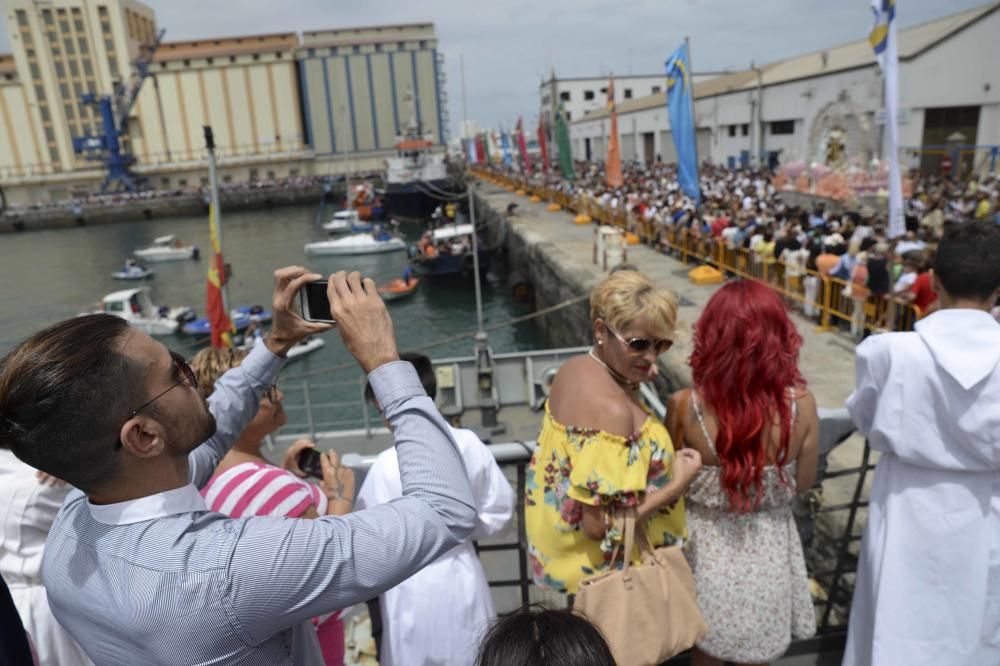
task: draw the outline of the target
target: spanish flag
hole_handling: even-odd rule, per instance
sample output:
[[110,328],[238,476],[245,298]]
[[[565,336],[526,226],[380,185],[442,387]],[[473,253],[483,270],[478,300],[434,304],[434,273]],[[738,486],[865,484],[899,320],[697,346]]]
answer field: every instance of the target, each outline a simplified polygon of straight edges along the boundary
[[606,181],[608,186],[616,188],[623,186],[623,180],[618,130],[617,115],[615,104],[614,82],[611,76],[607,90],[608,102],[608,109],[610,113],[610,135],[608,141],[608,150],[606,164]]
[[206,287],[206,312],[211,328],[211,343],[213,347],[232,347],[232,334],[236,331],[230,319],[225,306],[222,289],[226,281],[226,272],[217,231],[217,220],[214,205],[210,205],[209,211],[211,252]]

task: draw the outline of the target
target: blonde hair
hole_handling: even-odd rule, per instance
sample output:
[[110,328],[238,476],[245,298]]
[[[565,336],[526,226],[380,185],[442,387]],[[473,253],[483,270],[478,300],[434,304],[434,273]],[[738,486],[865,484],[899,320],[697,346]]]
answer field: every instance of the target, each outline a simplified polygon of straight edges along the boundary
[[248,353],[248,351],[234,348],[206,348],[198,352],[190,363],[191,367],[194,372],[198,382],[199,392],[206,397],[212,393],[215,383],[224,373],[233,368],[239,366]]
[[594,288],[590,296],[592,321],[600,318],[613,328],[620,331],[633,323],[640,322],[650,329],[650,333],[663,338],[673,340],[676,335],[676,322],[678,302],[678,296],[670,289],[656,287],[648,277],[636,271],[623,270],[613,273]]

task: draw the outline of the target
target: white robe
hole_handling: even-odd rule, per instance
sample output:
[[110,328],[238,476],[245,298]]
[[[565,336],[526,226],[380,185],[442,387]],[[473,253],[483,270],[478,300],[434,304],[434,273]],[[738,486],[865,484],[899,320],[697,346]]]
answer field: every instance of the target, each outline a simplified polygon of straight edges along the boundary
[[[380,596],[383,631],[380,663],[384,666],[408,666],[472,664],[482,636],[495,614],[486,576],[472,543],[468,542],[452,549],[417,573]],[[462,456],[477,505],[477,526],[472,536],[473,541],[500,533],[510,520],[515,500],[513,490],[488,449],[472,431],[452,428],[452,433]],[[383,504],[402,496],[398,459],[394,447],[380,454],[365,479],[356,502],[357,509]]]
[[918,322],[913,333],[890,333],[871,337],[857,348],[857,387],[846,403],[856,425],[881,455],[873,480],[868,518],[862,543],[844,661],[845,666],[984,666],[1000,664],[1000,326],[988,313],[975,310],[941,310]]
[[41,583],[40,572],[43,550],[48,533],[58,512],[71,488],[67,486],[53,486],[41,484],[36,477],[36,470],[18,460],[9,450],[0,448],[0,574],[7,583],[21,619],[35,646],[41,666],[79,666],[92,664],[82,649],[58,623],[50,610],[45,589]]

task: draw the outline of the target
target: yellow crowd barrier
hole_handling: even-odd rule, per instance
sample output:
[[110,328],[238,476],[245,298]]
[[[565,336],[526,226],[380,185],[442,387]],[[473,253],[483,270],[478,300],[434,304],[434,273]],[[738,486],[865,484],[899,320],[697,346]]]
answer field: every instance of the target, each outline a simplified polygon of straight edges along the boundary
[[910,331],[922,313],[914,305],[897,301],[884,295],[869,294],[864,287],[816,271],[781,262],[772,257],[763,257],[745,248],[730,247],[719,239],[687,229],[657,228],[653,222],[645,220],[631,220],[623,208],[612,209],[602,206],[586,195],[574,195],[531,183],[525,178],[499,174],[480,167],[470,167],[470,172],[480,178],[509,189],[520,189],[561,207],[572,215],[587,215],[597,224],[615,226],[638,238],[641,243],[658,247],[671,253],[684,263],[702,263],[711,264],[727,275],[761,281],[783,296],[789,306],[814,319],[822,332],[842,327],[859,336],[864,331]]

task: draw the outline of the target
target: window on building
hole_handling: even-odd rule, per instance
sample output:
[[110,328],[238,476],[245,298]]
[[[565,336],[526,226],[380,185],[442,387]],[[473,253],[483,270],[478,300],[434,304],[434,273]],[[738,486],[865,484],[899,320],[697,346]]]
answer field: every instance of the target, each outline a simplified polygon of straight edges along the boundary
[[742,124],[741,129],[741,135],[744,136],[748,136],[749,132],[749,124]]
[[257,53],[253,54],[253,60],[255,61],[259,61],[260,57],[260,54],[255,54]]
[[625,88],[624,91],[624,98],[627,99],[631,99],[633,95],[633,90],[630,88]]
[[170,185],[170,179],[167,177],[162,177],[161,180],[161,185],[164,187],[169,187]]
[[566,121],[569,122],[571,121],[571,112],[567,111],[565,113],[566,117]]
[[784,120],[782,121],[774,121],[770,123],[770,131],[772,135],[790,135],[794,134],[795,124],[794,120]]
[[661,92],[661,86],[652,86],[651,90],[651,94],[657,94]]
[[600,93],[603,95],[607,95],[608,90],[607,87],[604,87],[600,89]]
[[206,64],[211,65],[213,64],[214,60],[212,57],[208,57],[207,59],[206,57]]
[[300,172],[299,173],[299,169],[290,169],[289,172],[289,177],[294,178],[298,177]]
[[362,51],[361,50],[360,46],[356,45],[352,49],[354,54],[358,54]]
[[731,137],[735,137],[737,134],[736,129],[737,131],[737,126],[735,125],[729,125],[728,128],[728,136]]
[[223,182],[228,184],[232,182],[232,176],[227,174],[223,176]]
[[88,48],[87,43],[85,38],[81,37],[78,40],[78,50],[81,55],[85,55],[88,54]]
[[267,171],[267,178],[272,181],[276,180],[276,172],[272,170],[268,170],[270,171]]
[[178,187],[182,188],[187,187],[188,183],[186,179],[179,179],[178,183]]
[[595,96],[594,91],[590,90],[585,90],[584,93],[584,100],[587,101],[593,100]]
[[249,175],[248,179],[251,183],[258,180],[258,170],[256,169],[250,169],[249,171]]
[[202,187],[206,187],[210,185],[210,182],[208,177],[201,177],[200,182],[200,183]]
[[568,91],[564,91],[560,93],[560,100],[566,102],[570,101],[571,99],[570,92]]
[[26,13],[24,10],[16,10],[15,14],[17,22],[19,26],[24,28],[28,27],[28,21]]

